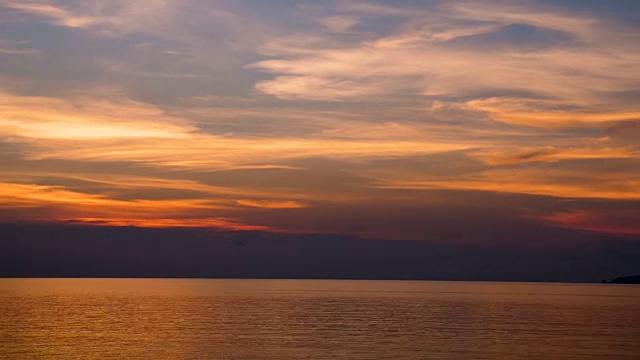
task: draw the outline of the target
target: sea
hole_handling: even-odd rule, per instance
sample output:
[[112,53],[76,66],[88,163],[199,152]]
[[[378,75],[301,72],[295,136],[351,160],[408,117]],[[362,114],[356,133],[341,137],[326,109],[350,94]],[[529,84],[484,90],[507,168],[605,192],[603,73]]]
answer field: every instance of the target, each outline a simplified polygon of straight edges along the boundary
[[640,285],[543,283],[394,281],[182,279],[0,279],[0,358],[7,359],[564,359],[640,359]]

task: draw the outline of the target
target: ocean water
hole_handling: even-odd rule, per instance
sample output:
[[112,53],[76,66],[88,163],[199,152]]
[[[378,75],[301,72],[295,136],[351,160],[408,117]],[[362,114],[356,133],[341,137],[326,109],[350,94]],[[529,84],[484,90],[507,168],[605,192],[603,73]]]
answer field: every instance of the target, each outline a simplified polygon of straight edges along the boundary
[[555,284],[401,281],[263,280],[113,279],[0,279],[0,357],[8,359],[427,359],[640,359],[640,286],[603,284]]

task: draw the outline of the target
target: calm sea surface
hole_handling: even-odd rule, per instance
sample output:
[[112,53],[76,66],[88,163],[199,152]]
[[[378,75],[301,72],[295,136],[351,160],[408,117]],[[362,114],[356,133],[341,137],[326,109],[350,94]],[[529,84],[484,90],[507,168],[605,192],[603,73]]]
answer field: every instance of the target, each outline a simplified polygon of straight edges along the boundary
[[613,285],[391,281],[116,279],[115,279],[0,279],[0,357],[10,359],[129,359],[134,358],[157,359],[640,359],[640,285]]

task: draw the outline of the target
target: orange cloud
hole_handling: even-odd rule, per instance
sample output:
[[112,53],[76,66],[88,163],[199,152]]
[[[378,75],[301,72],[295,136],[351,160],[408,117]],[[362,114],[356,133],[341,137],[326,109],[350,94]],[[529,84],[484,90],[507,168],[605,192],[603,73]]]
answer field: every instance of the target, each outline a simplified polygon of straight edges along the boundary
[[240,205],[248,207],[262,208],[267,209],[290,209],[303,208],[309,206],[303,203],[294,201],[268,200],[252,200],[244,199],[235,201]]
[[77,143],[79,142],[50,143],[38,142],[39,147],[32,150],[28,158],[33,160],[46,159],[62,159],[92,161],[121,161],[142,162],[162,166],[205,168],[213,170],[258,163],[272,163],[283,160],[301,158],[320,157],[351,160],[384,157],[401,157],[466,149],[470,145],[441,142],[428,142],[413,140],[371,140],[367,141],[351,139],[347,140],[281,138],[267,139],[235,138],[209,135],[193,135],[186,139],[141,140],[134,146],[128,143],[108,142]]
[[598,147],[562,147],[549,146],[540,148],[523,148],[519,147],[503,148],[499,147],[472,151],[471,155],[478,158],[487,164],[492,166],[517,164],[535,162],[554,162],[567,160],[604,159],[617,159],[640,158],[640,151],[632,147],[620,148]]
[[[532,3],[491,2],[480,5],[467,1],[410,7],[341,1],[310,15],[312,28],[298,27],[293,35],[269,27],[252,14],[249,19],[228,11],[235,6],[206,5],[196,10],[186,2],[119,2],[107,7],[66,3],[5,0],[1,5],[16,17],[18,40],[0,40],[0,55],[12,58],[0,82],[0,177],[0,207],[5,214],[44,219],[54,218],[82,223],[160,227],[183,226],[262,229],[242,222],[243,217],[269,218],[269,210],[318,207],[297,212],[294,218],[335,206],[366,206],[388,200],[412,205],[424,201],[413,194],[379,188],[466,190],[572,198],[639,200],[639,181],[634,166],[640,155],[631,129],[640,117],[638,102],[632,99],[639,87],[637,27],[596,15]],[[72,51],[49,51],[37,33],[19,33],[19,28],[43,22],[79,35]],[[558,214],[553,221],[585,227],[589,217],[584,214]],[[227,85],[226,81],[258,79],[256,91],[237,96],[246,83]],[[455,200],[440,190],[437,201],[442,207]],[[300,16],[318,7],[303,5],[294,9]],[[375,27],[393,17],[393,30]],[[247,169],[287,169],[278,174]],[[612,129],[609,140],[602,140],[604,127]],[[225,81],[209,81],[223,71]],[[117,37],[126,33],[143,34],[135,37]],[[567,168],[550,163],[567,161]]]
[[98,214],[102,216],[125,215],[146,218],[156,217],[160,214],[178,216],[186,213],[228,209],[229,207],[223,202],[207,199],[154,200],[133,200],[129,201],[112,199],[104,195],[90,194],[72,191],[56,186],[45,186],[29,184],[0,183],[0,208],[25,208],[48,207],[58,208],[61,213],[70,214],[82,213],[87,214]]
[[467,108],[487,112],[495,120],[507,123],[550,129],[564,128],[615,122],[634,120],[640,119],[640,111],[636,109],[632,111],[621,111],[602,109],[595,111],[589,108],[570,111],[552,110],[553,106],[560,107],[568,105],[560,101],[504,98],[491,98],[487,99],[475,100],[466,103]]
[[[87,225],[156,227],[207,227],[234,230],[269,230],[268,227],[243,223],[239,220],[225,217],[184,217],[190,215],[202,216],[212,212],[222,213],[233,209],[235,202],[231,200],[186,199],[172,200],[134,200],[128,201],[111,199],[104,195],[86,194],[72,191],[59,187],[22,184],[0,183],[0,208],[11,209],[47,208],[54,209],[55,217],[36,217],[28,220],[37,221],[69,222]],[[254,206],[268,208],[297,208],[305,205],[292,201],[261,201],[240,200],[236,202],[243,206]]]
[[[368,36],[355,43],[350,37],[348,42],[331,35],[305,34],[272,39],[259,50],[270,58],[250,66],[271,74],[273,78],[258,82],[255,87],[258,91],[284,99],[330,100],[357,99],[387,99],[395,95],[410,93],[446,99],[452,104],[468,109],[488,113],[492,119],[506,123],[552,129],[580,126],[594,126],[612,122],[640,119],[640,108],[633,102],[621,100],[615,94],[636,91],[639,74],[635,65],[638,55],[637,40],[633,35],[636,29],[583,13],[571,13],[529,4],[514,4],[492,3],[479,6],[471,2],[458,2],[427,11],[389,6],[346,6],[353,10],[377,15],[396,14],[407,21],[397,32],[372,38]],[[549,46],[534,44],[535,52],[526,43],[519,46],[499,43],[494,47],[490,39],[515,24],[544,32],[556,33],[555,37],[575,38],[581,46],[559,45],[549,39]],[[503,97],[487,96],[497,92],[511,94]],[[468,46],[456,45],[455,40],[469,42]],[[486,37],[480,41],[473,37]]]
[[270,227],[255,225],[248,225],[234,219],[222,218],[172,218],[136,219],[108,218],[73,218],[69,219],[59,219],[56,221],[84,225],[107,226],[127,226],[153,228],[167,228],[184,227],[207,228],[212,228],[224,230],[245,231],[271,231]]
[[13,139],[59,141],[88,141],[134,139],[187,139],[195,128],[187,125],[187,121],[164,114],[159,108],[122,98],[114,101],[99,100],[82,97],[69,101],[45,97],[36,97],[18,96],[0,93],[0,136],[8,137]]
[[379,179],[381,188],[422,190],[433,189],[483,191],[491,192],[550,196],[562,198],[581,198],[631,200],[640,200],[640,193],[636,190],[640,188],[640,180],[624,174],[608,174],[600,176],[568,172],[531,169],[503,169],[505,170],[487,171],[476,174],[452,178],[433,180],[402,179],[400,174],[396,179]]
[[[0,136],[15,142],[25,142],[33,145],[27,149],[27,159],[61,159],[91,161],[126,161],[164,166],[193,167],[211,169],[221,169],[245,166],[249,164],[270,165],[279,160],[310,157],[323,157],[347,159],[361,159],[381,157],[408,156],[466,149],[469,145],[438,138],[424,138],[425,133],[402,125],[384,126],[379,129],[361,122],[344,124],[344,131],[335,127],[317,137],[305,138],[283,136],[279,137],[260,138],[210,134],[199,129],[189,120],[171,115],[156,107],[124,99],[102,100],[79,98],[66,101],[52,98],[36,97],[22,97],[0,93]],[[363,139],[342,135],[358,130],[371,134]],[[384,138],[379,135],[383,133],[398,132],[398,137]]]
[[556,213],[539,217],[539,219],[550,225],[560,227],[574,229],[615,234],[634,235],[640,235],[640,212],[636,211],[620,211],[603,213],[599,212],[582,210],[577,210],[573,211]]

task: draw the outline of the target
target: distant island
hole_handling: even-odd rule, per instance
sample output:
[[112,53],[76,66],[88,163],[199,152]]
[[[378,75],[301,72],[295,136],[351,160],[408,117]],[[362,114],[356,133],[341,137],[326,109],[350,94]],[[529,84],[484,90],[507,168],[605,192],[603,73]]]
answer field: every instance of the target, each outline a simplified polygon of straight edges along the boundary
[[612,280],[608,283],[619,284],[640,284],[640,275],[635,275],[637,276],[633,276],[619,277]]

